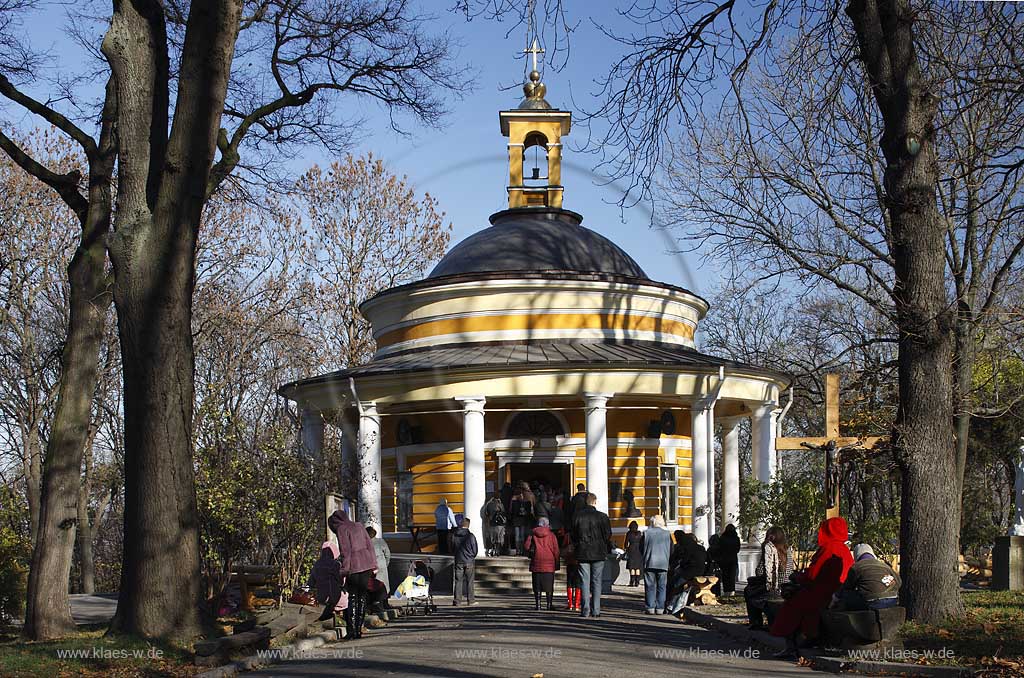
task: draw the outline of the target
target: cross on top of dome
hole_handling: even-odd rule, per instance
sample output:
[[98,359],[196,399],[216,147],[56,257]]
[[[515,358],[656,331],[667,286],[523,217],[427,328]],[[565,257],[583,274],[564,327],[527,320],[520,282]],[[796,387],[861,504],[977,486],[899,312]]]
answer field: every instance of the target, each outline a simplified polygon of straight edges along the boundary
[[528,80],[523,87],[525,98],[519,105],[519,110],[548,110],[552,108],[544,98],[546,91],[546,86],[541,81],[541,75],[539,71],[538,56],[544,54],[544,49],[540,47],[536,37],[529,49],[524,50],[524,54],[529,54],[532,59],[532,68],[528,75]]

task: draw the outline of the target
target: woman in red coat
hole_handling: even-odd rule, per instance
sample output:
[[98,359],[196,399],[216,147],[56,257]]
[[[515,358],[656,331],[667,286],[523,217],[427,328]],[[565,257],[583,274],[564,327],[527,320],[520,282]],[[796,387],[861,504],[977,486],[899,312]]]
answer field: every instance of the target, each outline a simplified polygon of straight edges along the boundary
[[798,632],[802,632],[807,639],[817,638],[820,614],[830,603],[832,596],[842,585],[853,562],[852,554],[846,544],[849,535],[846,521],[838,516],[822,521],[818,533],[818,547],[807,570],[797,575],[796,580],[801,586],[800,590],[783,604],[771,628],[772,635],[787,638],[787,649],[777,657],[791,660],[798,658],[796,638]]
[[524,546],[526,552],[530,558],[530,568],[535,599],[535,609],[540,610],[540,601],[542,591],[546,596],[547,610],[554,610],[552,600],[553,594],[554,574],[558,569],[560,555],[558,541],[556,537],[549,527],[549,522],[547,518],[540,518],[537,525],[526,539]]

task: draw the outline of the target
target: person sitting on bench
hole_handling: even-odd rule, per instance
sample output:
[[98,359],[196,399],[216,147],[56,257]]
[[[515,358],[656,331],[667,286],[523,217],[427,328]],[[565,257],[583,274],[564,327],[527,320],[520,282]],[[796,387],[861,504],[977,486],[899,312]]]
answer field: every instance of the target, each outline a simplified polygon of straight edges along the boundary
[[871,546],[862,542],[854,547],[854,562],[842,587],[836,595],[836,601],[832,609],[849,611],[890,608],[898,605],[898,594],[901,583],[899,575],[885,562],[877,558]]

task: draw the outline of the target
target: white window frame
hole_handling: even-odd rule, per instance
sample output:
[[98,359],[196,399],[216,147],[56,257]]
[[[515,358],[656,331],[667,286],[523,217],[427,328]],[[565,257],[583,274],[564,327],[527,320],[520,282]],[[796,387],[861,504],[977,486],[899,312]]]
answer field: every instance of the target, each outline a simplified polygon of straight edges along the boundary
[[[679,501],[678,490],[678,467],[673,464],[661,464],[659,467],[659,502],[662,513],[667,523],[672,524],[677,524],[678,520]],[[663,478],[665,468],[669,470],[671,478]]]

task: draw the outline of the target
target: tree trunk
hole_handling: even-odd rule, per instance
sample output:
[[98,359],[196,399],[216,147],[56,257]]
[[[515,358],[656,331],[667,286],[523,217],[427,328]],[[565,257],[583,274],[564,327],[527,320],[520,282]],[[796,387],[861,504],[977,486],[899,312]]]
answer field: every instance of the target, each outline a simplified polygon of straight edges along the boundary
[[23,470],[26,487],[26,497],[29,511],[30,531],[30,538],[33,545],[37,542],[41,513],[42,471],[40,461],[41,457],[38,424],[34,415],[32,420],[27,424],[28,428],[24,435]]
[[38,640],[60,637],[74,630],[68,598],[69,577],[75,543],[82,455],[88,435],[92,397],[96,386],[99,350],[103,340],[105,315],[111,301],[105,269],[105,255],[102,235],[109,223],[109,185],[107,205],[97,205],[90,216],[92,222],[84,231],[82,244],[77,250],[69,267],[70,291],[70,312],[67,338],[63,349],[61,378],[57,405],[44,463],[39,531],[34,547],[29,577],[26,615],[24,632],[27,637]]
[[[148,637],[192,638],[199,630],[199,557],[191,430],[193,403],[193,352],[191,326],[193,238],[188,228],[171,229],[152,220],[146,225],[133,227],[134,240],[127,239],[120,230],[111,239],[111,256],[116,268],[114,298],[117,311],[124,380],[125,474],[124,545],[120,593],[114,627]],[[159,244],[158,248],[136,246],[136,242]]]
[[902,472],[901,543],[902,600],[911,618],[932,623],[962,611],[956,566],[960,515],[956,476],[956,451],[952,423],[952,337],[953,322],[945,288],[945,224],[938,211],[936,198],[937,172],[933,122],[938,103],[926,88],[916,55],[912,28],[914,15],[907,0],[852,0],[847,9],[855,29],[862,59],[884,122],[881,144],[886,161],[884,184],[891,218],[898,333],[899,406],[893,438]]
[[118,608],[111,628],[143,636],[185,641],[200,633],[200,561],[192,441],[194,390],[194,360],[191,323],[196,242],[242,9],[240,0],[214,0],[190,5],[181,57],[173,124],[167,136],[169,56],[163,5],[152,0],[118,4],[102,46],[119,87],[119,161],[118,220],[108,248],[115,275],[114,292],[124,377],[125,471],[124,548]]
[[961,309],[957,322],[955,337],[954,363],[955,367],[954,396],[953,400],[954,412],[954,428],[956,439],[956,481],[957,497],[962,500],[964,479],[967,459],[971,419],[971,409],[970,396],[973,386],[973,374],[976,355],[975,326],[969,317],[963,317],[971,311]]
[[79,504],[79,527],[78,531],[79,549],[79,558],[81,570],[81,592],[88,594],[95,593],[95,563],[93,543],[96,527],[102,519],[112,499],[112,492],[108,490],[97,506],[95,514],[90,518],[87,506],[87,497],[80,497]]
[[34,546],[29,576],[24,634],[31,639],[40,640],[65,635],[74,629],[68,594],[79,510],[78,504],[83,452],[91,442],[91,406],[97,383],[99,352],[104,338],[105,318],[111,302],[111,293],[106,268],[105,237],[109,230],[112,204],[111,179],[114,163],[114,117],[117,101],[113,82],[108,80],[102,117],[99,142],[89,160],[88,195],[87,207],[78,214],[82,227],[81,240],[69,266],[69,314],[67,335],[62,354],[61,379],[44,465],[39,534]]

